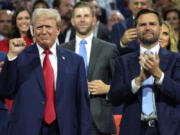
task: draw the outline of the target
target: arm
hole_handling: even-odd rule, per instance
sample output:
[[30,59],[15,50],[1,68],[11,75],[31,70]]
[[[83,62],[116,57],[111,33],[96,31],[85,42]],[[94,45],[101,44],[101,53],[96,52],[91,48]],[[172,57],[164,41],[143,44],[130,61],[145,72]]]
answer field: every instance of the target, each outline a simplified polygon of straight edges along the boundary
[[135,96],[138,96],[132,93],[131,85],[131,81],[132,81],[130,77],[129,76],[129,71],[127,71],[127,67],[125,63],[124,62],[121,57],[117,57],[119,58],[115,59],[115,70],[111,85],[110,90],[108,96],[110,100],[113,105],[119,105],[124,103],[130,100]]
[[[0,81],[1,79],[0,88],[0,94],[1,96],[6,97],[10,96],[15,93],[16,87],[17,70],[18,70],[17,64],[18,58],[16,58],[19,54],[20,53],[24,50],[26,44],[24,40],[25,39],[19,38],[16,39],[11,39],[9,43],[9,50],[6,59],[5,58],[4,64],[2,68],[0,68],[2,70],[0,74]],[[10,61],[9,61],[10,59],[14,59]]]

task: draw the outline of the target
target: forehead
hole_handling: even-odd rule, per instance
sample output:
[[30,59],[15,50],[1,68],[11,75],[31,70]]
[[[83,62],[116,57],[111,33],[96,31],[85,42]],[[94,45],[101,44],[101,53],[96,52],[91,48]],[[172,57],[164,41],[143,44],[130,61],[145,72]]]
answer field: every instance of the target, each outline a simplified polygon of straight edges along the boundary
[[62,5],[67,4],[71,4],[72,6],[72,0],[61,0],[61,2],[60,2]]
[[164,24],[162,24],[162,31],[166,31],[169,32],[169,28]]
[[22,16],[26,15],[30,16],[29,12],[26,10],[22,10],[24,11],[19,12],[17,16],[18,18],[18,16]]
[[139,24],[140,23],[146,23],[155,22],[159,22],[157,15],[152,13],[146,13],[148,14],[143,14],[139,16],[137,23]]
[[37,25],[35,26],[40,25],[48,25],[53,26],[51,25],[56,25],[56,20],[52,18],[42,17],[37,17],[35,20],[34,25]]
[[150,2],[150,0],[130,0],[130,3],[146,3]]
[[173,16],[178,16],[178,13],[174,11],[170,11],[172,12],[168,12],[167,15],[168,17]]
[[78,7],[80,8],[76,8],[74,11],[75,17],[77,15],[90,14],[91,14],[91,11],[89,7]]

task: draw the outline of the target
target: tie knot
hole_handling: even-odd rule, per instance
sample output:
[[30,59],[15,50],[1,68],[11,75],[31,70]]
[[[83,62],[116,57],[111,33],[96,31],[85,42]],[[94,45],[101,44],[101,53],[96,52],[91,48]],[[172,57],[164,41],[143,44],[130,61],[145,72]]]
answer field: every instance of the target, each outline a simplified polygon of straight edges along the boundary
[[44,52],[46,55],[51,54],[51,52],[48,48],[48,50],[44,50],[43,54]]
[[152,55],[153,55],[153,52],[150,50],[147,50],[144,52],[145,54],[148,53]]
[[84,40],[81,40],[80,44],[84,44],[83,45],[87,44],[87,41],[83,39]]

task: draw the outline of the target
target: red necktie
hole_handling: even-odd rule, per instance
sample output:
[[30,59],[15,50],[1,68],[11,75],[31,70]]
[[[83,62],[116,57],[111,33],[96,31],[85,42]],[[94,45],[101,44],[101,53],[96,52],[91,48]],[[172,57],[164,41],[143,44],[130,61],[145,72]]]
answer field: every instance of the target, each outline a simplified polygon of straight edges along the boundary
[[44,121],[49,124],[51,124],[56,118],[55,106],[54,102],[55,102],[54,98],[55,94],[54,87],[54,72],[51,64],[49,58],[49,54],[51,53],[50,50],[44,50],[44,52],[46,55],[44,59],[43,66],[43,72],[45,85],[46,95],[46,102],[44,116]]

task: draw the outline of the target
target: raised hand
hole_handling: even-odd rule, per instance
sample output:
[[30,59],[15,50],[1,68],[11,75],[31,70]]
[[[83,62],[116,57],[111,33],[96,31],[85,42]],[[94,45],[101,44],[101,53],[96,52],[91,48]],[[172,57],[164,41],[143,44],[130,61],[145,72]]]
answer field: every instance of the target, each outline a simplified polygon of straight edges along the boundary
[[23,38],[13,38],[15,39],[11,39],[9,42],[9,47],[8,56],[9,58],[13,58],[17,56],[18,56],[18,54],[22,52],[26,46],[26,43]]
[[121,42],[124,44],[122,45],[126,45],[130,42],[136,39],[137,39],[136,29],[135,28],[131,28],[131,29],[126,30],[121,40]]

